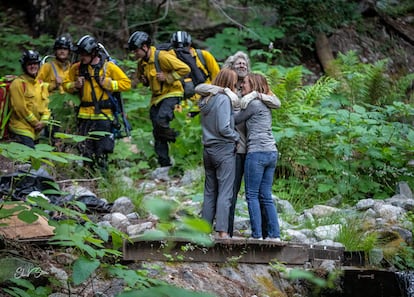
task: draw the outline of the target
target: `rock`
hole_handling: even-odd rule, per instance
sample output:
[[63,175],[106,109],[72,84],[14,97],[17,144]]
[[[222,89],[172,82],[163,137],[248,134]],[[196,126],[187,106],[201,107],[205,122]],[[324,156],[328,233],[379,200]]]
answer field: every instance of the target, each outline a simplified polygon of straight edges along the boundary
[[402,181],[397,184],[397,186],[396,193],[405,196],[406,198],[413,199],[413,197],[414,199],[413,194],[407,182],[403,181]]
[[316,239],[321,240],[325,239],[329,239],[333,240],[338,236],[340,231],[341,225],[337,224],[332,224],[334,225],[320,226],[316,227],[314,231],[314,236],[315,234]]
[[112,226],[117,229],[121,231],[126,232],[127,227],[130,225],[128,218],[123,214],[121,213],[113,213],[110,221]]
[[359,211],[363,211],[374,207],[375,203],[376,202],[372,199],[365,199],[358,201],[358,202],[355,206],[355,208]]
[[127,226],[127,234],[130,236],[134,236],[138,235],[143,234],[145,230],[149,230],[153,228],[154,227],[154,223],[152,222],[144,222],[144,223],[132,225]]
[[280,199],[276,199],[276,203],[278,212],[282,213],[288,216],[292,216],[296,215],[296,211],[295,210],[289,201]]
[[331,215],[339,211],[339,209],[337,208],[324,205],[316,205],[306,211],[313,215],[313,217],[317,218],[326,217]]
[[378,209],[378,215],[382,218],[388,223],[394,223],[398,221],[398,220],[404,212],[404,211],[401,207],[397,207],[392,205],[384,205]]
[[135,207],[130,198],[123,196],[121,197],[120,197],[114,201],[111,211],[113,213],[121,213],[125,215],[127,215],[135,211]]

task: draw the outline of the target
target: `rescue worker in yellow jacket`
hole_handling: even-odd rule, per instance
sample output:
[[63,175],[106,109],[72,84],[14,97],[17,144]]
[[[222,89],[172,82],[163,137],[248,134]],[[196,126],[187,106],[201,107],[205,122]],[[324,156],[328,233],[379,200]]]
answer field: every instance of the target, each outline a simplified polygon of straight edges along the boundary
[[95,38],[85,34],[77,43],[74,49],[80,56],[80,61],[73,64],[70,69],[65,79],[63,84],[65,91],[72,93],[78,92],[81,102],[77,116],[78,120],[78,133],[85,136],[90,135],[90,132],[97,131],[109,132],[104,136],[100,136],[94,135],[93,138],[84,141],[78,146],[82,155],[91,159],[93,168],[98,168],[104,171],[107,169],[108,154],[113,152],[115,142],[113,134],[114,128],[118,123],[116,124],[113,112],[114,104],[110,97],[112,92],[117,92],[128,91],[131,87],[131,81],[123,71],[114,63],[103,58],[101,48]]
[[[53,48],[54,52],[54,56],[46,56],[43,60],[37,78],[49,84],[49,92],[52,93],[64,94],[63,83],[64,79],[69,71],[71,64],[70,58],[72,47],[72,42],[69,37],[62,35],[55,40]],[[52,118],[56,120],[56,115],[63,116],[59,120],[61,126],[63,126],[63,130],[67,131],[69,125],[68,121],[69,117],[66,115],[71,114],[74,105],[64,101],[64,98],[59,96],[51,96],[50,98],[51,102],[50,107],[52,111]],[[51,125],[46,126],[44,130],[46,137],[50,140],[50,144],[54,145],[58,147],[62,143],[55,138],[55,133],[59,131],[59,125],[55,125],[56,121],[51,121]],[[59,102],[54,102],[55,99]],[[45,60],[49,57],[48,61]]]
[[13,140],[33,148],[38,141],[39,134],[45,126],[50,117],[50,111],[48,107],[49,99],[48,84],[41,81],[36,78],[39,70],[41,60],[38,52],[31,50],[24,51],[20,61],[24,73],[13,80],[10,86],[10,98],[12,113],[8,125]]
[[146,86],[150,87],[152,94],[150,102],[150,116],[153,127],[153,135],[155,140],[154,147],[160,167],[151,174],[154,179],[165,181],[169,180],[168,172],[172,165],[169,153],[169,142],[175,142],[178,132],[170,127],[170,123],[174,118],[174,113],[175,107],[179,104],[183,97],[184,91],[180,79],[184,78],[190,71],[191,68],[167,51],[160,51],[158,58],[161,71],[157,73],[155,62],[155,54],[156,48],[151,45],[151,39],[146,32],[136,31],[130,37],[128,41],[129,50],[135,52],[135,57],[138,61],[137,76],[140,81]]
[[51,92],[57,90],[62,94],[64,93],[63,84],[64,79],[69,71],[71,65],[70,56],[71,51],[72,47],[72,42],[68,37],[64,36],[59,36],[55,41],[53,48],[54,52],[54,56],[51,60],[44,63],[41,67],[38,74],[38,78],[45,82],[49,82],[49,91]]
[[[201,83],[210,84],[215,78],[220,71],[220,67],[215,58],[209,51],[202,49],[197,49],[193,47],[192,42],[192,38],[190,34],[185,31],[177,31],[172,34],[171,40],[171,44],[174,50],[180,49],[184,48],[188,50],[194,59],[195,59],[196,67],[201,70],[204,76],[205,81],[198,81],[195,85]],[[189,116],[193,117],[194,116],[199,113],[199,108],[197,104],[201,97],[199,94],[195,93],[195,95],[187,99],[191,102],[184,102],[183,106],[190,105],[190,111]]]

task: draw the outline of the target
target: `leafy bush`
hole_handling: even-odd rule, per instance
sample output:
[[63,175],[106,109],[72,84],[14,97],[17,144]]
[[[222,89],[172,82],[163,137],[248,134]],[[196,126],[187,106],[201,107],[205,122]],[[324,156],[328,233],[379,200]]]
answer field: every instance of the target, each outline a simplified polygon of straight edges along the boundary
[[[313,188],[311,196],[329,198],[338,194],[344,196],[349,202],[368,197],[380,198],[393,194],[395,184],[402,180],[413,182],[414,178],[407,166],[408,161],[412,158],[414,130],[411,125],[401,120],[414,117],[414,110],[411,105],[404,103],[407,97],[403,96],[408,79],[404,77],[396,81],[388,78],[386,88],[382,87],[384,77],[380,71],[375,70],[376,75],[372,75],[372,66],[354,62],[342,64],[342,76],[338,79],[326,77],[320,79],[316,84],[309,86],[301,86],[302,71],[290,70],[281,78],[279,68],[268,71],[273,90],[282,101],[282,109],[274,111],[274,131],[280,151],[280,160],[279,165],[284,167],[292,176],[300,179],[305,188]],[[376,84],[381,91],[381,100],[374,100],[379,106],[356,98],[365,98],[374,92]],[[349,53],[349,57],[345,56],[340,59],[354,61],[353,53]],[[373,95],[372,99],[379,99]]]

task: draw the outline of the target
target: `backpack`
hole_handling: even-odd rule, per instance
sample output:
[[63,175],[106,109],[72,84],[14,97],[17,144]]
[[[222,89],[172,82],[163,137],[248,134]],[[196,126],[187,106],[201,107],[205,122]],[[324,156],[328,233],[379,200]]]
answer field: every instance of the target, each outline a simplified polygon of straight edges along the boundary
[[[0,78],[0,139],[8,139],[8,122],[11,116],[12,112],[11,108],[9,87],[12,82],[18,76],[12,75],[7,75]],[[23,83],[23,89],[25,86]]]
[[[109,118],[106,114],[101,111],[102,108],[109,108],[113,111],[112,132],[116,138],[122,138],[126,136],[130,137],[131,133],[132,127],[127,118],[126,112],[124,108],[124,103],[122,97],[121,92],[111,92],[107,90],[102,87],[99,81],[99,73],[101,68],[103,68],[103,73],[106,74],[106,63],[109,62],[117,64],[115,60],[113,59],[107,54],[103,55],[101,52],[101,61],[94,69],[94,78],[99,86],[103,91],[107,93],[109,100],[109,105],[107,105],[106,101],[102,101],[95,97],[95,92],[92,86],[92,94],[93,104],[95,108],[96,112],[104,114],[108,118]],[[79,69],[80,74],[84,76],[92,85],[92,78],[89,74],[87,69],[87,65],[80,64]],[[121,132],[122,124],[125,132],[125,135]],[[118,118],[121,117],[121,120]]]
[[[201,50],[197,49],[197,54],[204,67],[204,70],[199,68],[196,63],[196,59],[191,54],[187,48],[179,48],[174,50],[178,59],[182,61],[190,67],[191,71],[189,75],[183,79],[181,81],[184,91],[184,99],[192,98],[195,94],[195,86],[205,82],[209,76],[207,72],[204,58],[202,54]],[[158,57],[161,50],[169,50],[174,49],[170,43],[164,43],[157,46],[156,49],[154,61],[157,73],[161,71]]]

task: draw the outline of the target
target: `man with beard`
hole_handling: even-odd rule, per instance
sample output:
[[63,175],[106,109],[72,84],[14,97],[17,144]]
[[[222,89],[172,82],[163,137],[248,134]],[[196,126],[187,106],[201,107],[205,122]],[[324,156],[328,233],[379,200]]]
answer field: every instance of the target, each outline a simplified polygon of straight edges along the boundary
[[233,70],[237,73],[238,77],[238,80],[236,86],[238,96],[241,97],[241,85],[245,76],[251,71],[250,66],[250,62],[249,58],[246,53],[242,52],[243,51],[238,51],[233,55],[229,57],[228,58],[224,63],[223,68],[229,68]]

